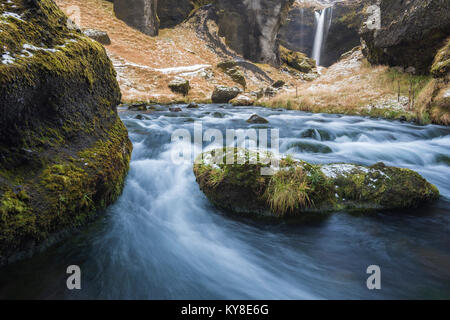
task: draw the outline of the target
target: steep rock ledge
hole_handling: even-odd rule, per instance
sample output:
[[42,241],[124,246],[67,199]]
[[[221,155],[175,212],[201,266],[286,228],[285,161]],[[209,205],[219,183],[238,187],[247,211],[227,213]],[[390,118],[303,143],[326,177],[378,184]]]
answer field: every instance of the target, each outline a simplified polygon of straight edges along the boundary
[[120,194],[128,168],[132,146],[128,138],[127,131],[117,114],[116,106],[120,101],[120,92],[113,67],[103,47],[80,33],[67,27],[67,19],[52,0],[30,1],[13,0],[0,5],[0,59],[0,218],[0,265],[28,256],[41,247],[49,244],[71,230],[81,226],[93,218],[98,211],[114,201]]
[[391,66],[414,67],[417,73],[425,74],[429,72],[434,58],[438,49],[442,47],[446,38],[450,33],[450,2],[446,0],[415,0],[409,1],[387,0],[381,0],[380,8],[381,10],[381,30],[373,30],[365,28],[360,32],[365,44],[364,53],[369,61],[374,64],[386,64]]

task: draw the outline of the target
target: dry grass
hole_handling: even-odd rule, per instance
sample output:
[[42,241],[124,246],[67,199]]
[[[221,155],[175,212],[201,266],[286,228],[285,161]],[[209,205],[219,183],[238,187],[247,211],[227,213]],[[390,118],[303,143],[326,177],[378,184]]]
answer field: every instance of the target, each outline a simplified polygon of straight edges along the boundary
[[[115,17],[112,3],[104,0],[55,0],[61,9],[70,15],[72,5],[81,8],[81,28],[94,28],[108,32],[112,44],[105,47],[116,68],[124,102],[139,101],[152,101],[162,103],[181,101],[194,101],[201,102],[208,101],[215,86],[219,84],[232,86],[236,84],[215,65],[222,60],[209,48],[207,43],[197,36],[196,32],[190,24],[183,24],[171,29],[162,29],[157,37],[150,37],[130,27]],[[214,77],[207,79],[201,74],[186,75],[181,72],[165,73],[154,69],[192,66],[193,65],[210,65],[208,72]],[[168,83],[175,77],[180,75],[190,80],[191,90],[187,98],[173,93],[168,89]],[[289,75],[284,74],[272,67],[268,66],[267,71],[271,77],[289,82],[296,81]],[[256,90],[262,86],[267,86],[267,83],[262,83],[250,75],[247,75],[248,90]]]
[[[385,66],[371,66],[363,57],[360,51],[355,51],[352,55],[343,59],[329,68],[317,79],[310,83],[304,83],[298,87],[270,99],[263,99],[263,105],[271,107],[282,107],[311,112],[337,113],[346,114],[366,115],[389,118],[404,118],[409,119],[418,118],[426,121],[424,117],[417,116],[423,113],[416,100],[432,78],[426,76],[413,76]],[[415,105],[413,106],[413,95]]]
[[309,188],[305,173],[301,167],[297,167],[286,170],[282,170],[273,175],[266,190],[266,197],[272,211],[277,214],[282,216],[283,215],[295,212],[297,210],[307,207],[311,204],[308,193]]

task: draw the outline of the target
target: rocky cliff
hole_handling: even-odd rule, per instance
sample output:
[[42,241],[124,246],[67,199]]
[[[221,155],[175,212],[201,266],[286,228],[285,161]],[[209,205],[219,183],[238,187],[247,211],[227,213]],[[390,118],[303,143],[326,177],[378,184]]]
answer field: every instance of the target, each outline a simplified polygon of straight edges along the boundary
[[294,1],[292,0],[257,0],[253,1],[245,0],[216,0],[215,4],[217,19],[217,23],[219,27],[219,35],[225,37],[227,45],[241,55],[246,59],[256,62],[268,63],[272,65],[279,65],[279,53],[277,36],[280,28],[287,16],[290,7]]
[[362,30],[361,35],[365,43],[365,48],[364,52],[370,62],[376,64],[387,64],[391,66],[414,67],[418,73],[428,73],[434,58],[439,48],[443,46],[445,38],[450,34],[450,2],[447,0],[412,0],[408,1],[388,0],[381,0],[380,6],[381,12],[381,30],[375,30],[366,28]]
[[213,2],[213,0],[158,0],[157,7],[157,14],[160,21],[160,28],[166,28],[173,27],[184,21],[194,10],[202,6]]
[[159,30],[159,20],[157,14],[157,6],[158,0],[114,0],[114,11],[117,17],[125,22],[132,27],[133,27],[148,35],[153,36],[157,35]]
[[126,129],[117,114],[116,106],[120,101],[120,92],[113,67],[101,45],[67,26],[67,19],[52,0],[29,1],[11,0],[0,5],[0,93],[0,266],[31,253],[37,248],[50,243],[70,230],[75,229],[92,219],[98,210],[113,202],[121,192],[128,167],[132,147]]

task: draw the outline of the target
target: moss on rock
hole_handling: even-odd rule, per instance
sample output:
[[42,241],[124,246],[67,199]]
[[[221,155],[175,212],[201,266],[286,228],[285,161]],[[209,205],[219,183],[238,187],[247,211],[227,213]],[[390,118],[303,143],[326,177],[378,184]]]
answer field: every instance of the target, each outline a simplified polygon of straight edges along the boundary
[[[291,216],[320,215],[324,213],[340,210],[352,211],[417,207],[426,202],[436,200],[439,196],[439,192],[435,186],[429,183],[417,173],[408,169],[389,167],[381,163],[369,167],[349,164],[314,165],[288,157],[280,159],[278,168],[274,170],[272,175],[262,175],[262,169],[270,170],[268,161],[270,154],[234,148],[220,149],[201,154],[194,165],[194,172],[201,189],[212,203],[218,207],[232,212],[276,217]],[[231,154],[235,161],[232,165],[226,158]]]
[[294,69],[304,73],[308,73],[312,71],[312,69],[316,67],[316,63],[314,59],[309,58],[303,53],[290,50],[280,45],[280,56],[281,62]]
[[52,0],[32,1],[11,0],[0,7],[1,30],[0,35],[0,107],[1,111],[0,126],[0,265],[31,254],[44,243],[49,243],[52,237],[67,230],[76,229],[93,218],[100,209],[113,202],[121,192],[128,167],[132,147],[125,127],[118,117],[116,108],[121,96],[114,69],[103,47],[77,31],[67,28],[67,19]]

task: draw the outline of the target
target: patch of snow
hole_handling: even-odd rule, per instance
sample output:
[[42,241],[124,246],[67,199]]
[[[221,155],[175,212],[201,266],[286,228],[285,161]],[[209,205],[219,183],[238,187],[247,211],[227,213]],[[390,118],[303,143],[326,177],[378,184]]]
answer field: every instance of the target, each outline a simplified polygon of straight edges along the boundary
[[25,22],[19,14],[11,12],[4,12],[1,16],[0,14],[0,18],[7,19],[9,17],[11,17],[15,19],[19,20],[23,22]]
[[2,55],[1,60],[2,64],[10,64],[14,63],[15,59],[11,56],[9,52],[7,52]]

